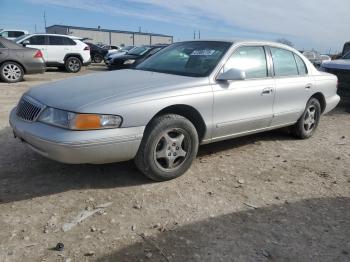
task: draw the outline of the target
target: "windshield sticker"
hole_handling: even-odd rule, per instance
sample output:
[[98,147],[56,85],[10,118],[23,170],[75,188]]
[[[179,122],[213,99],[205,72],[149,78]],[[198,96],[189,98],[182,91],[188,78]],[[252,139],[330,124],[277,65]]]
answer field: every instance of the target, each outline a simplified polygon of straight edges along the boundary
[[204,50],[195,50],[190,54],[193,56],[210,56],[214,54],[215,52],[215,50],[206,49]]

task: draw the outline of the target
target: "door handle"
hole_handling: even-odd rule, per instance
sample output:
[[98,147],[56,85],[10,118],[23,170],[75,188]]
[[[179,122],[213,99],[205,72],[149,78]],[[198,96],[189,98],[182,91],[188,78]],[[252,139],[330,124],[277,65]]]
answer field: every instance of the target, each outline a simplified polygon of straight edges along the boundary
[[267,95],[273,93],[273,88],[265,88],[264,90],[263,88],[262,95]]
[[311,83],[309,84],[308,84],[304,87],[307,89],[311,89],[312,85]]

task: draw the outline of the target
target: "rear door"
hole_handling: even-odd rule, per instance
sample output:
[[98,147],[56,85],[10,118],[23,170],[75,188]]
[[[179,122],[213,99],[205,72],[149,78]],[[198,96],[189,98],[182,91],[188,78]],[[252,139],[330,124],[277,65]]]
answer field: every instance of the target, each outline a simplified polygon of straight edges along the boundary
[[302,59],[295,53],[285,49],[274,47],[270,47],[274,70],[275,81],[276,89],[273,110],[274,115],[272,123],[273,126],[296,122],[304,110],[308,99],[310,90],[314,83],[313,78],[308,75],[307,68]]
[[66,37],[56,36],[49,35],[48,38],[48,62],[64,63],[64,59],[67,53],[71,52],[70,51],[69,45],[67,45]]
[[35,49],[40,49],[43,55],[43,57],[46,63],[48,61],[48,57],[47,42],[47,37],[44,35],[34,35],[30,37],[23,40],[22,41],[22,42],[27,41],[29,41],[29,44],[26,45],[26,47],[37,48]]

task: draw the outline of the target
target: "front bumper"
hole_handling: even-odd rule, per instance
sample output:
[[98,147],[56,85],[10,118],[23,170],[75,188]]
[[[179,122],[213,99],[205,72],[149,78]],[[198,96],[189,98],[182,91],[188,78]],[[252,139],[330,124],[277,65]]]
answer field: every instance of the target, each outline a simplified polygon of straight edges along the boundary
[[63,129],[38,122],[28,122],[21,119],[16,116],[16,108],[10,113],[10,124],[13,129],[15,136],[19,138],[33,150],[46,157],[63,163],[76,164],[85,164],[83,163],[99,164],[126,161],[134,158],[139,148],[145,127],[138,127],[98,130],[86,131],[75,131]]

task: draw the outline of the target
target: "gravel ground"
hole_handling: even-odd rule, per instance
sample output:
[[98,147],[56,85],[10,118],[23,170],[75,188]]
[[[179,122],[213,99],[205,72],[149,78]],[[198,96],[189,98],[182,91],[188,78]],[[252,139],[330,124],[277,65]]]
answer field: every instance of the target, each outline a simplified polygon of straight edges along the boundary
[[[8,122],[8,114],[23,93],[31,87],[38,84],[75,76],[64,72],[51,70],[43,75],[26,76],[24,82],[10,85],[0,82],[0,261],[207,261],[350,261],[350,115],[343,106],[323,117],[317,132],[310,140],[295,140],[282,130],[275,131],[203,146],[194,164],[184,176],[170,182],[154,183],[146,179],[137,171],[132,162],[104,165],[65,165],[41,157],[13,138]],[[65,233],[61,227],[72,220],[81,212],[92,212],[96,213]],[[105,70],[102,66],[89,66],[78,74],[85,74]],[[62,251],[53,250],[59,241],[66,245]],[[103,209],[97,206],[106,203],[111,204]]]

